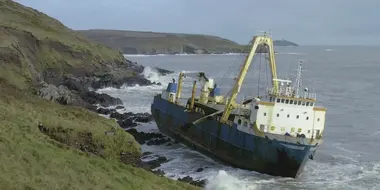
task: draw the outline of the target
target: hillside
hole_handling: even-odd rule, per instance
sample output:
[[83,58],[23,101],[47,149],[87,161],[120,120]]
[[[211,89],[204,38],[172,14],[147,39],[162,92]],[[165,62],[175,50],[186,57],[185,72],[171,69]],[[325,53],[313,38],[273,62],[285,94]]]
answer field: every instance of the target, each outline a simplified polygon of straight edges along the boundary
[[[110,47],[121,51],[126,54],[174,54],[183,52],[184,53],[197,53],[201,54],[206,53],[223,53],[242,52],[245,46],[239,44],[233,41],[215,36],[208,35],[190,34],[161,33],[153,32],[128,31],[116,30],[97,30],[83,30],[77,31],[89,39],[95,42],[101,43]],[[280,46],[297,46],[297,44],[288,41],[280,40],[276,40],[273,44]]]
[[196,189],[192,186],[155,175],[140,162],[141,150],[140,146],[130,134],[121,129],[114,120],[106,119],[87,109],[95,110],[93,103],[106,106],[120,104],[120,100],[104,94],[97,94],[88,90],[88,86],[95,89],[107,86],[119,87],[125,83],[132,84],[148,85],[152,83],[142,76],[143,67],[124,58],[121,53],[104,46],[88,41],[78,33],[66,27],[58,21],[38,11],[21,5],[10,0],[0,0],[0,140],[1,160],[0,189]]
[[183,52],[192,53],[199,52],[199,53],[232,51],[236,51],[240,48],[239,44],[229,40],[214,36],[204,35],[182,34],[148,32],[128,31],[114,30],[87,30],[83,31],[77,31],[94,41],[122,51],[127,54],[156,54],[164,53],[171,54]]

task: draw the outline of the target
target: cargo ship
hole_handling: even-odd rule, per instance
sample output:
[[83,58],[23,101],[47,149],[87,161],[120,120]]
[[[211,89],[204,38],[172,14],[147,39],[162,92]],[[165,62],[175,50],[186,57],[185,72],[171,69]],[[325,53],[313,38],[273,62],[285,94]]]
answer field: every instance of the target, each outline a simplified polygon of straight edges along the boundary
[[[220,88],[212,78],[208,78],[204,72],[192,73],[181,72],[177,81],[173,80],[163,89],[161,94],[155,95],[151,107],[152,114],[160,132],[218,161],[235,167],[270,175],[296,178],[303,173],[303,169],[308,160],[313,158],[318,147],[322,144],[325,124],[325,108],[316,106],[317,101],[315,92],[310,92],[302,83],[302,60],[298,65],[297,73],[293,80],[277,78],[273,41],[269,35],[255,35],[249,44],[249,51],[238,75],[234,80],[234,84],[228,96],[222,96]],[[245,99],[237,104],[237,97],[257,49],[261,46],[266,46],[268,50],[268,61],[270,66],[271,83],[266,89],[264,95]],[[194,77],[191,96],[183,102],[179,101],[181,97],[183,77]],[[202,83],[199,97],[197,95],[197,82]]]

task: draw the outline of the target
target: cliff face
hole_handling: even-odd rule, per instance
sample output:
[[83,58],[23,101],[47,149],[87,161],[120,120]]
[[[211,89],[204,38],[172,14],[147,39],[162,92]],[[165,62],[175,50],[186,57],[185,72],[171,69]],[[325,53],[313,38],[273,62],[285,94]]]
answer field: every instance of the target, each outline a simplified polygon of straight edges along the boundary
[[[93,93],[87,91],[88,87],[97,88],[109,86],[119,87],[126,83],[132,85],[136,84],[143,85],[148,85],[152,83],[143,77],[141,73],[145,67],[127,60],[123,57],[122,53],[94,42],[90,42],[76,32],[66,27],[58,21],[46,15],[31,8],[25,7],[11,1],[5,0],[0,0],[0,78],[21,89],[32,89],[45,98],[55,100],[65,104],[91,107],[90,104],[97,103],[103,103],[96,100],[88,100],[87,96],[97,96]],[[121,102],[110,99],[108,105]]]
[[[101,117],[96,114],[80,107],[94,109],[93,103],[105,106],[121,104],[121,101],[104,94],[97,94],[88,90],[88,87],[98,88],[106,86],[113,86],[118,87],[124,83],[145,85],[152,84],[140,74],[144,68],[137,64],[125,59],[120,52],[111,49],[88,41],[76,32],[66,27],[56,20],[42,13],[9,0],[0,0],[0,148],[1,152],[0,157],[1,166],[0,179],[0,189],[161,189],[195,188],[188,185],[156,176],[144,169],[133,167],[142,165],[140,160],[141,152],[140,146],[130,134],[121,129],[115,121]],[[169,72],[164,69],[160,72]]]

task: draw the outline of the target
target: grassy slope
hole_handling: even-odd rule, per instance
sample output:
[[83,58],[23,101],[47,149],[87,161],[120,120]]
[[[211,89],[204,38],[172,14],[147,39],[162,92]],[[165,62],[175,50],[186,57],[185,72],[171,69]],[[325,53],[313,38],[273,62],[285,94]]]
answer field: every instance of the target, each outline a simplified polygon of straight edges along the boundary
[[78,33],[66,27],[58,21],[46,15],[31,8],[25,7],[9,0],[0,0],[0,51],[3,59],[0,59],[0,76],[4,76],[10,82],[22,88],[27,87],[29,82],[35,78],[37,73],[52,68],[60,70],[64,73],[64,70],[74,67],[84,68],[91,71],[106,66],[101,63],[117,61],[121,61],[123,58],[120,52],[111,49],[102,45],[96,44],[88,41]]
[[[23,91],[19,91],[14,87],[2,84],[0,98],[0,171],[0,189],[126,189],[195,189],[195,187],[162,177],[158,177],[148,171],[123,164],[118,161],[118,152],[129,152],[139,154],[139,146],[134,140],[132,136],[118,127],[116,122],[106,119],[82,109],[63,106],[51,103],[47,101],[25,96]],[[69,134],[61,134],[63,139],[69,141],[77,141],[76,136],[82,132],[91,132],[93,140],[98,144],[104,144],[103,158],[93,155],[86,154],[50,138],[38,129],[39,121],[47,128],[52,129],[60,127],[74,130]],[[104,131],[115,128],[116,132],[114,136],[106,136]]]
[[[119,53],[108,48],[88,42],[57,21],[33,9],[24,7],[12,1],[0,0],[0,152],[0,189],[194,189],[195,187],[182,183],[157,176],[142,169],[120,163],[120,153],[124,152],[136,156],[141,154],[139,146],[132,136],[120,129],[115,121],[108,120],[84,109],[65,106],[39,99],[29,91],[31,81],[36,73],[50,68],[61,69],[76,67],[82,67],[97,68],[104,61],[118,60],[123,59]],[[90,145],[86,149],[95,149],[95,154],[88,154],[80,151],[81,145]],[[38,127],[38,123],[42,123],[45,128],[53,139],[41,132]],[[111,129],[116,129],[115,135],[111,136],[104,133]],[[80,60],[71,54],[78,53],[87,57]],[[55,46],[62,47],[70,52],[61,51]]]
[[180,52],[182,45],[186,45],[197,48],[201,49],[205,49],[209,51],[218,51],[238,49],[242,47],[235,42],[229,40],[214,36],[206,35],[184,34],[165,33],[147,32],[128,31],[112,30],[87,30],[83,31],[78,31],[90,39],[97,42],[101,43],[113,48],[121,49],[124,47],[132,47],[136,48],[140,52],[151,52],[152,48],[159,52],[164,52],[169,50],[175,52]]

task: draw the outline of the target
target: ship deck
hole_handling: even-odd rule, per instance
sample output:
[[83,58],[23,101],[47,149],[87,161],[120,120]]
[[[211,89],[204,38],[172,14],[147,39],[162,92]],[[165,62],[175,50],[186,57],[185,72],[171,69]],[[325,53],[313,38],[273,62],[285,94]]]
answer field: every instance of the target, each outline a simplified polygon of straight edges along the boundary
[[[210,103],[206,104],[201,103],[197,102],[195,102],[195,106],[201,108],[205,111],[205,114],[209,114],[214,113],[218,111],[221,111],[225,109],[225,105],[221,104]],[[248,108],[244,108],[240,107],[240,108],[235,109],[230,113],[233,115],[249,115],[250,110]]]

